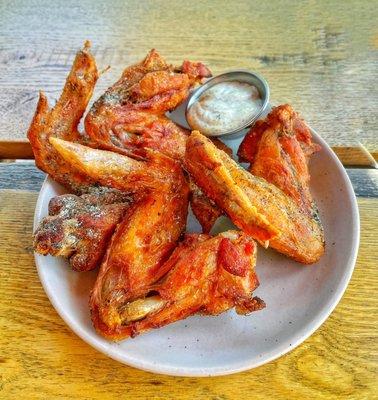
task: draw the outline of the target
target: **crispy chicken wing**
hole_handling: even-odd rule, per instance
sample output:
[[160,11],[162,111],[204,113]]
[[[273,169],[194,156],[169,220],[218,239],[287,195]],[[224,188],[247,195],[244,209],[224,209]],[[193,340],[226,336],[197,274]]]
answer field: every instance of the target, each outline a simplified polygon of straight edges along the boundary
[[264,179],[253,175],[241,167],[222,151],[217,149],[209,140],[198,132],[194,131],[187,142],[186,161],[186,168],[199,186],[220,208],[224,210],[235,224],[263,244],[267,244],[286,255],[302,263],[308,264],[316,262],[324,252],[323,232],[316,218],[307,214],[289,197],[278,188]]
[[36,252],[44,255],[48,254],[56,256],[68,257],[71,268],[78,271],[88,271],[97,267],[105,254],[106,248],[113,232],[130,205],[131,199],[128,195],[107,191],[102,190],[98,193],[87,194],[79,197],[72,194],[57,196],[51,199],[49,205],[49,215],[41,221],[34,235],[34,247]]
[[34,153],[37,167],[47,173],[56,181],[63,185],[71,191],[77,193],[81,193],[83,188],[92,183],[90,179],[77,172],[71,171],[69,167],[56,153],[54,149],[49,142],[49,137],[56,137],[71,141],[79,141],[81,137],[77,129],[80,120],[85,110],[94,88],[96,82],[98,78],[97,68],[94,59],[89,50],[90,45],[87,41],[84,48],[80,51],[77,54],[70,73],[67,79],[61,96],[53,109],[49,109],[46,96],[41,92],[39,100],[35,114],[28,132],[28,137]]
[[158,152],[147,149],[145,153],[147,159],[143,161],[134,159],[120,154],[109,151],[95,149],[76,143],[69,142],[58,138],[50,137],[50,143],[57,152],[71,168],[92,179],[98,184],[131,193],[134,192],[138,193],[149,190],[161,190],[167,187],[174,186],[187,188],[187,184],[180,164],[176,161]]
[[102,148],[129,154],[131,148],[143,148],[148,147],[163,151],[167,155],[177,158],[177,152],[184,151],[187,131],[181,128],[164,116],[166,112],[175,108],[188,97],[190,88],[204,77],[211,75],[209,70],[201,63],[193,63],[186,61],[181,68],[174,70],[155,50],[151,50],[143,61],[133,66],[126,68],[120,79],[101,96],[94,104],[85,119],[85,128],[92,140],[98,142]]
[[[256,246],[253,240],[242,232],[230,231],[214,237],[206,235],[188,234],[161,268],[161,272],[167,273],[158,283],[145,286],[139,295],[128,301],[121,293],[112,291],[111,296],[117,298],[117,307],[110,312],[108,307],[105,320],[113,322],[111,325],[104,323],[104,314],[101,323],[97,322],[99,314],[97,303],[93,301],[99,295],[96,287],[92,296],[92,315],[97,330],[104,336],[117,340],[129,337],[133,337],[149,329],[158,328],[197,313],[212,315],[217,315],[234,307],[239,314],[245,314],[265,307],[264,301],[252,296],[254,291],[258,285],[258,280],[254,271],[256,256]],[[117,295],[121,296],[123,301],[119,301]]]
[[175,190],[169,191],[157,191],[152,192],[138,203],[131,207],[123,222],[118,227],[104,259],[90,299],[90,305],[93,323],[97,331],[105,336],[113,337],[122,336],[124,331],[121,320],[120,311],[127,302],[136,298],[144,291],[147,286],[155,282],[167,272],[164,262],[173,250],[185,227],[187,215],[187,195]]
[[302,210],[312,216],[317,216],[317,208],[310,193],[309,186],[310,177],[308,169],[308,162],[311,155],[321,149],[318,145],[313,143],[311,133],[307,126],[290,105],[286,104],[274,108],[265,120],[261,121],[250,130],[239,147],[238,155],[241,161],[247,161],[251,163],[249,170],[252,174],[262,177],[278,187],[295,201]]

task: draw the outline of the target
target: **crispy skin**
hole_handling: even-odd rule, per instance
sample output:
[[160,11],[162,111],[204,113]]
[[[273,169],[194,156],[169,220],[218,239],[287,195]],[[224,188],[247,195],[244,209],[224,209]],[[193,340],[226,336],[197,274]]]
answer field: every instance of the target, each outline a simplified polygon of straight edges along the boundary
[[235,307],[238,314],[244,315],[265,307],[264,302],[258,298],[253,296],[253,292],[259,284],[254,268],[256,261],[256,244],[250,237],[240,232],[228,231],[206,240],[202,239],[195,241],[189,236],[190,245],[184,244],[183,248],[178,247],[168,262],[170,271],[158,285],[154,285],[151,289],[159,294],[165,304],[160,310],[133,324],[132,331],[133,336],[152,328],[158,328],[197,313],[208,315],[217,315]]
[[[209,233],[216,221],[223,213],[222,209],[219,208],[212,200],[207,197],[190,176],[189,175],[190,198],[190,205],[193,213],[199,222],[202,228],[202,233]],[[226,145],[222,142],[216,138],[209,138],[214,144],[217,148],[225,152],[230,156],[232,156],[232,150]],[[184,164],[185,156],[185,152],[182,156],[182,161]]]
[[211,200],[208,198],[193,180],[192,178],[189,178],[190,196],[190,205],[193,213],[199,222],[202,228],[203,233],[209,233],[217,219],[223,214],[222,210]]
[[78,132],[77,127],[91,96],[96,82],[98,78],[97,68],[94,59],[89,50],[90,45],[87,41],[84,48],[78,52],[75,59],[70,73],[68,76],[61,96],[53,109],[49,109],[46,97],[41,91],[36,111],[28,131],[28,137],[34,153],[37,167],[50,175],[53,179],[61,184],[71,191],[77,193],[81,193],[83,189],[93,182],[81,174],[71,170],[67,164],[58,156],[49,142],[49,137],[56,137],[71,141],[79,141],[81,137]]
[[135,336],[153,328],[158,328],[197,313],[209,315],[217,315],[234,307],[238,313],[243,315],[260,309],[265,306],[264,302],[253,296],[253,291],[258,285],[258,280],[254,270],[256,258],[256,246],[254,241],[249,237],[241,232],[229,231],[214,237],[206,235],[188,234],[161,268],[165,272],[169,271],[158,283],[146,286],[137,298],[118,307],[117,318],[113,329],[104,329],[104,325],[98,332],[106,337],[117,340]]
[[102,185],[130,193],[135,192],[137,193],[149,190],[160,190],[173,185],[179,187],[183,186],[187,187],[186,181],[179,163],[172,159],[152,150],[147,150],[145,155],[149,158],[144,161],[135,160],[129,157],[109,151],[95,149],[76,143],[69,142],[53,137],[49,139],[53,147],[64,160],[74,169],[93,180],[98,184]]
[[113,232],[128,208],[131,201],[130,197],[110,192],[101,192],[97,194],[90,194],[79,196],[68,194],[54,197],[49,202],[49,215],[41,221],[34,235],[34,248],[36,252],[45,255],[63,256],[69,259],[70,266],[77,271],[88,271],[97,267],[105,254],[106,248]]
[[308,162],[311,155],[315,152],[320,150],[320,146],[313,143],[311,133],[307,125],[289,105],[285,104],[274,108],[264,121],[260,121],[258,125],[251,128],[241,144],[238,153],[240,161],[249,161],[251,164],[249,169],[252,174],[262,177],[279,188],[296,202],[299,207],[310,216],[317,215],[317,208],[314,202],[309,189],[310,176],[308,168]]
[[[280,230],[273,226],[268,220],[265,215],[256,209],[242,189],[235,183],[228,169],[228,159],[231,164],[233,160],[224,152],[216,148],[211,141],[197,131],[194,131],[188,140],[187,145],[185,164],[188,171],[196,183],[219,207],[230,215],[230,211],[232,212],[233,220],[236,225],[242,225],[246,227],[245,231],[263,243],[280,234]],[[223,160],[225,157],[226,163]]]
[[[185,153],[186,141],[189,135],[189,131],[185,130],[163,115],[155,118],[152,123],[147,123],[143,128],[140,135],[134,135],[130,134],[128,135],[129,141],[129,149],[138,154],[143,154],[143,150],[147,148],[153,149],[159,151],[168,156],[181,161],[183,158]],[[127,142],[125,141],[124,145],[127,146]]]
[[263,244],[269,241],[269,245],[280,252],[302,263],[309,264],[318,261],[324,251],[323,233],[316,219],[308,215],[289,197],[274,185],[259,177],[253,175],[242,168],[223,152],[218,150],[210,141],[198,132],[194,131],[187,142],[186,165],[188,171],[207,196],[223,209],[237,226]]
[[[176,157],[176,148],[183,150],[185,146],[185,138],[188,133],[164,116],[166,112],[175,108],[187,98],[190,88],[206,76],[211,76],[210,72],[202,63],[195,63],[185,62],[181,68],[174,70],[155,50],[151,50],[144,60],[137,64],[125,69],[120,79],[101,96],[94,104],[85,119],[85,128],[92,140],[97,142],[102,148],[129,154],[131,148],[138,149],[148,147],[163,151],[167,155]],[[162,150],[158,147],[162,144]]]

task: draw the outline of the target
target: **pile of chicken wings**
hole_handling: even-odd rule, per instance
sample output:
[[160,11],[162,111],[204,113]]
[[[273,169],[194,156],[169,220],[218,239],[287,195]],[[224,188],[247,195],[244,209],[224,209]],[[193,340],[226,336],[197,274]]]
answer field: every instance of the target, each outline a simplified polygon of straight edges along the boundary
[[[92,94],[99,75],[88,41],[77,54],[61,95],[55,106],[50,108],[45,95],[41,93],[28,133],[37,166],[67,190],[67,194],[52,198],[49,204],[49,215],[42,220],[34,235],[34,249],[41,254],[65,257],[74,271],[100,269],[89,301],[93,324],[99,334],[113,340],[124,339],[196,314],[217,315],[232,308],[244,315],[265,307],[264,301],[252,295],[259,284],[255,271],[257,247],[256,241],[304,264],[316,263],[324,252],[324,236],[316,205],[310,193],[308,163],[310,156],[321,148],[312,142],[310,129],[289,105],[278,106],[263,120],[257,122],[246,135],[238,151],[239,160],[250,164],[247,171],[231,158],[231,151],[221,141],[208,139],[198,131],[190,132],[177,125],[165,115],[187,99],[192,88],[212,74],[203,63],[184,61],[180,67],[169,65],[155,50],[151,50],[144,60],[125,69],[118,81],[96,100],[84,119],[85,130],[81,132],[78,127]],[[213,236],[208,234],[219,215],[227,215],[240,230],[232,230]],[[185,232],[189,203],[203,230],[202,234]]]

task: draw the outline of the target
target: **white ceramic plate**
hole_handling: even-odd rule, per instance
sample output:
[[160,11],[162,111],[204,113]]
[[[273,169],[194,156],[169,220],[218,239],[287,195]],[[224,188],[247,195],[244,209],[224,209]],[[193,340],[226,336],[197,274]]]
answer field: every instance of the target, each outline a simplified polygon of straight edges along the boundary
[[[342,165],[329,147],[315,132],[313,139],[322,146],[322,151],[313,156],[310,167],[312,192],[318,205],[325,231],[326,243],[325,254],[318,263],[311,266],[303,266],[271,250],[258,249],[257,272],[261,285],[255,293],[267,303],[266,308],[249,316],[238,316],[233,310],[216,317],[195,316],[168,326],[119,343],[112,343],[99,336],[92,327],[88,305],[89,294],[96,277],[96,271],[81,273],[71,271],[63,259],[35,254],[36,263],[41,282],[53,306],[71,329],[85,341],[103,353],[121,362],[144,370],[165,374],[185,376],[209,376],[229,374],[257,367],[281,356],[296,347],[312,334],[325,320],[336,306],[344,292],[350,279],[357,255],[359,240],[359,218],[356,200],[350,181]],[[42,186],[35,211],[35,227],[47,213],[49,199],[64,192],[61,187],[48,178]],[[215,231],[220,232],[231,225],[224,217],[216,224]],[[188,220],[188,231],[198,231],[199,225],[191,214]],[[235,154],[241,139],[226,140]]]

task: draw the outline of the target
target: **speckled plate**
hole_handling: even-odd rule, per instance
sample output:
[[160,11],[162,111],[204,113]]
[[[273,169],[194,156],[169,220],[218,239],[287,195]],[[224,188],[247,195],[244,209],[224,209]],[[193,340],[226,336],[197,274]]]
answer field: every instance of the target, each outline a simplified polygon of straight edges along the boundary
[[[355,196],[346,172],[332,150],[314,131],[314,140],[322,146],[322,151],[312,157],[310,168],[312,178],[311,189],[319,207],[327,244],[325,254],[317,264],[310,266],[303,266],[273,251],[259,248],[256,268],[261,284],[255,293],[266,302],[267,308],[246,317],[237,315],[233,310],[216,317],[195,316],[168,326],[119,343],[112,343],[97,335],[91,324],[88,302],[89,294],[96,277],[96,271],[81,273],[71,271],[64,259],[34,255],[41,282],[53,306],[71,329],[85,341],[106,355],[125,364],[156,373],[185,376],[209,376],[229,374],[260,366],[283,355],[303,342],[326,320],[341,298],[351,277],[357,255],[359,240],[359,217]],[[64,192],[61,187],[47,177],[41,189],[35,211],[35,227],[47,213],[49,199]],[[225,230],[232,224],[224,217],[217,222],[214,232]],[[191,214],[188,219],[188,231],[199,231],[199,225]],[[224,141],[236,152],[240,142],[240,138]]]

